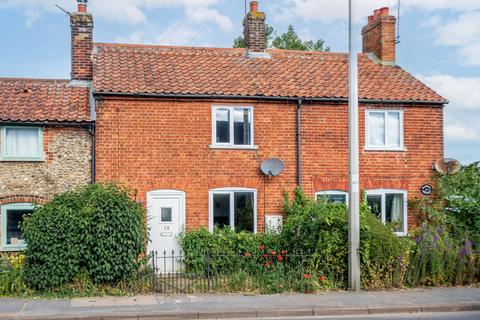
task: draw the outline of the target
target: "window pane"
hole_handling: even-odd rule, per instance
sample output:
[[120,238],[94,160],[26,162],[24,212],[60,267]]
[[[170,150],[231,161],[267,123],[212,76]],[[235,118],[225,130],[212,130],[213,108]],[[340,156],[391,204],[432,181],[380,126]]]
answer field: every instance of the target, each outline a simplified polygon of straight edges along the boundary
[[404,194],[386,194],[386,223],[392,223],[395,231],[399,232],[403,232],[404,220]]
[[339,193],[337,194],[320,194],[317,196],[317,200],[318,199],[326,198],[327,202],[330,203],[346,204],[346,194],[343,194]]
[[251,121],[251,113],[249,109],[234,109],[234,144],[239,145],[250,145],[251,143],[250,131]]
[[380,195],[368,195],[367,198],[367,202],[370,209],[372,213],[376,215],[380,218],[381,218],[382,206],[382,196]]
[[163,207],[165,208],[161,208],[161,222],[172,222],[172,208],[171,208]]
[[368,117],[369,143],[371,145],[385,145],[385,120],[383,112],[370,112]]
[[6,245],[21,245],[25,244],[19,225],[22,220],[24,215],[31,213],[31,210],[6,210],[7,217],[6,236]]
[[230,141],[230,121],[229,123],[230,111],[227,109],[216,109],[216,142],[219,143],[229,143]]
[[221,227],[230,226],[230,194],[213,194],[213,222],[215,227]]
[[34,128],[6,128],[6,156],[17,157],[36,157],[40,155],[40,149],[38,135],[38,129]]
[[388,112],[387,119],[387,124],[386,128],[387,134],[387,140],[389,145],[391,146],[395,146],[400,147],[401,143],[400,142],[400,113],[398,112]]
[[254,207],[253,209],[254,201],[254,192],[234,192],[235,226],[235,231],[247,231],[254,232]]

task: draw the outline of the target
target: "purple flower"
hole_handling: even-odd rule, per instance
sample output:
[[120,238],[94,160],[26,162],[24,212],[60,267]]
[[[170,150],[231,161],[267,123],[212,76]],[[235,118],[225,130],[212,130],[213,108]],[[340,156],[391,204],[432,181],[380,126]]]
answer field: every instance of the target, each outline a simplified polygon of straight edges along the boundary
[[470,255],[471,253],[471,243],[469,239],[468,238],[465,242],[465,253],[466,255]]

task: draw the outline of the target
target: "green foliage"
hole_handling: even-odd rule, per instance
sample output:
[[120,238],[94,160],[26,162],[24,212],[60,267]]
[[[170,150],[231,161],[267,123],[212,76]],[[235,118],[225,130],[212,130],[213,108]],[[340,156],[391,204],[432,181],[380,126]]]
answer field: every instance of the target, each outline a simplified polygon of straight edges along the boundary
[[[346,287],[347,283],[348,249],[348,213],[345,205],[327,203],[326,200],[314,201],[307,198],[297,188],[293,202],[284,199],[284,208],[287,216],[282,233],[282,242],[289,251],[304,251],[313,250],[310,262],[314,269],[325,274],[336,287]],[[408,254],[411,243],[406,239],[397,237],[389,227],[384,225],[378,218],[371,214],[366,204],[362,204],[361,209],[360,251],[362,274],[362,283],[364,287],[375,288],[401,285],[401,281],[408,258]]]
[[438,180],[438,184],[445,206],[445,221],[454,237],[460,238],[465,236],[480,242],[480,162],[476,162],[466,166],[463,166],[459,172],[455,174],[441,176]]
[[411,235],[415,238],[416,245],[413,249],[411,262],[406,275],[406,283],[411,286],[426,285],[460,285],[469,284],[480,280],[479,265],[479,251],[475,250],[472,244],[469,240],[458,240],[451,237],[445,227],[428,226],[425,222]]
[[[223,290],[233,290],[240,287],[240,278],[245,280],[243,290],[266,293],[288,291],[312,292],[324,288],[344,288],[347,284],[348,246],[348,220],[346,206],[308,199],[298,188],[292,201],[285,197],[284,204],[286,216],[282,231],[279,235],[266,234],[236,233],[228,229],[221,229],[211,233],[204,229],[186,233],[181,238],[180,242],[186,257],[186,271],[198,274],[205,273],[207,268],[213,273],[222,274]],[[361,236],[362,282],[365,288],[374,288],[400,286],[404,278],[411,242],[407,239],[397,237],[390,228],[384,225],[368,211],[367,205],[363,205],[361,219]],[[232,277],[233,273],[239,276]]]
[[14,255],[10,256],[5,254],[0,257],[0,296],[5,296],[18,295],[23,294],[29,291],[24,281],[24,273],[23,269],[24,257],[23,255]]
[[299,38],[292,25],[289,25],[287,32],[275,37],[272,43],[272,46],[277,49],[291,50],[312,51],[330,51],[330,47],[325,46],[325,41],[320,39],[315,42],[310,40],[311,41],[304,41]]
[[27,283],[35,288],[42,289],[52,288],[70,283],[82,272],[86,272],[89,278],[95,283],[113,283],[130,278],[137,270],[139,266],[138,256],[144,252],[146,237],[146,229],[144,224],[145,214],[143,207],[132,200],[127,190],[111,184],[105,185],[97,184],[88,186],[55,197],[51,202],[41,207],[36,208],[32,214],[25,219],[21,226],[23,234],[27,242],[25,275]]
[[[316,41],[311,40],[307,41],[300,39],[300,38],[295,31],[293,26],[290,24],[286,32],[278,36],[272,26],[266,25],[265,43],[267,48],[271,47],[275,49],[307,51],[326,52],[330,51],[330,47],[326,46],[324,40],[320,39]],[[233,47],[236,48],[245,48],[246,46],[245,40],[243,36],[240,36],[236,38],[235,37]]]

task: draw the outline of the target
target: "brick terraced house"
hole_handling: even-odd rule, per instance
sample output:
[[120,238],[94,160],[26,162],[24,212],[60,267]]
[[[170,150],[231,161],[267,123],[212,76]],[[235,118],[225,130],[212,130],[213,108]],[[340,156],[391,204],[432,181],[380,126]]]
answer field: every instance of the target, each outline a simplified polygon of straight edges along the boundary
[[0,225],[1,251],[17,251],[26,247],[18,225],[23,215],[31,211],[35,203],[42,203],[50,199],[54,195],[91,182],[91,161],[92,139],[90,133],[93,127],[89,112],[89,88],[73,86],[69,80],[10,79],[0,77],[0,204],[1,214]]
[[[297,185],[310,197],[327,197],[328,201],[347,202],[348,153],[348,55],[343,53],[287,51],[267,49],[265,45],[265,14],[257,10],[259,4],[254,0],[243,22],[246,49],[93,43],[93,19],[84,1],[80,1],[78,12],[72,13],[72,81],[64,86],[70,90],[87,90],[91,92],[90,108],[77,106],[84,114],[77,113],[79,124],[95,120],[94,153],[85,147],[83,158],[94,156],[93,175],[97,182],[118,181],[135,190],[137,199],[148,208],[151,243],[150,249],[176,249],[176,236],[182,231],[203,227],[227,226],[239,231],[262,232],[282,219],[282,192],[292,192]],[[403,236],[416,222],[415,215],[407,201],[421,197],[420,186],[431,181],[433,163],[443,157],[443,110],[446,100],[397,65],[395,59],[395,17],[389,15],[387,7],[375,11],[363,29],[363,53],[359,55],[360,141],[360,164],[361,186],[373,211],[385,222],[394,223],[397,233]],[[267,177],[260,172],[261,162],[271,158],[281,159],[286,167],[279,176]],[[71,99],[56,99],[59,106],[63,103],[74,110]],[[76,134],[87,137],[88,132],[76,127]],[[50,112],[60,110],[52,106]]]

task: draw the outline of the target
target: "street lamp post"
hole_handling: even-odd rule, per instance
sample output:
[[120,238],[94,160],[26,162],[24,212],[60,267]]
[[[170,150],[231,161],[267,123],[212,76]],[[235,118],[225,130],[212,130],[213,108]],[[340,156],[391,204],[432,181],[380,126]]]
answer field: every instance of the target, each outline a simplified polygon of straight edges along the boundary
[[355,45],[353,35],[353,0],[349,0],[349,100],[349,192],[349,230],[348,234],[350,250],[349,255],[348,275],[349,289],[353,291],[360,291],[360,270],[359,247],[359,231],[360,227],[359,210],[360,203],[359,170],[359,140],[358,117],[358,74],[357,53],[355,49]]

